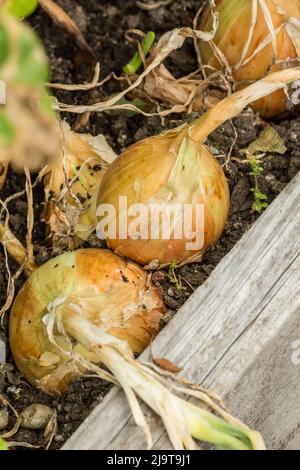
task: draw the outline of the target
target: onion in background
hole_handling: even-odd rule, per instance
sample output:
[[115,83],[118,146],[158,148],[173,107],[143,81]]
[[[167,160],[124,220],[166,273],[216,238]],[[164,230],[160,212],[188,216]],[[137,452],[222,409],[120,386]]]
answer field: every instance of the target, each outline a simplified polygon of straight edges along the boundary
[[[242,87],[265,76],[268,72],[273,72],[299,64],[300,48],[300,0],[215,0],[216,10],[219,14],[219,26],[212,42],[217,48],[213,48],[211,43],[202,41],[198,42],[203,64],[216,69],[225,69],[224,59],[229,65],[237,87]],[[282,114],[287,108],[287,98],[283,90],[279,90],[269,96],[263,98],[253,104],[253,108],[258,111],[264,117],[272,117]],[[208,5],[202,15],[199,24],[199,28],[205,31],[210,31],[212,26],[211,7]]]

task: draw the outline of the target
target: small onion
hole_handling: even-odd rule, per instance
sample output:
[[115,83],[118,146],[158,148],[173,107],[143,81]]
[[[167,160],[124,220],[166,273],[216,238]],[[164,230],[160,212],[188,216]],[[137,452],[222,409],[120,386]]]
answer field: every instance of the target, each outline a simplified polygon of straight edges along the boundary
[[[51,393],[65,390],[71,378],[78,375],[78,365],[69,359],[70,344],[65,338],[62,331],[55,331],[55,343],[59,346],[54,346],[49,339],[43,318],[51,307],[59,314],[60,308],[67,301],[93,324],[118,338],[126,340],[134,352],[139,353],[148,345],[151,339],[158,331],[159,323],[164,307],[158,290],[147,283],[147,273],[133,263],[126,261],[106,250],[94,249],[83,249],[65,254],[51,260],[34,272],[21,289],[14,303],[10,319],[10,346],[17,366],[29,382]],[[77,352],[86,358],[94,357],[81,346]]]
[[[219,26],[213,41],[224,56],[231,69],[234,78],[238,87],[242,87],[246,84],[261,78],[271,71],[272,72],[299,64],[300,46],[300,0],[261,0],[257,1],[243,0],[215,0],[216,10],[219,15]],[[258,111],[264,117],[270,117],[282,114],[286,109],[286,96],[283,90],[279,90],[267,97],[261,99],[253,104],[253,108]],[[218,69],[222,68],[222,59],[217,59],[217,54],[209,44],[199,40],[199,47],[203,64]],[[210,7],[208,4],[202,15],[199,26],[203,31],[211,31],[213,21]]]
[[[229,207],[229,190],[224,174],[216,159],[204,143],[209,134],[226,121],[238,115],[246,105],[277,90],[284,88],[285,84],[297,80],[300,76],[300,68],[294,68],[272,74],[256,83],[226,98],[194,122],[154,137],[149,138],[135,144],[126,150],[108,169],[104,176],[99,190],[98,203],[99,208],[114,207],[116,216],[101,219],[100,233],[105,221],[108,225],[116,219],[116,233],[106,231],[108,244],[116,253],[130,258],[145,265],[157,259],[162,265],[175,261],[179,264],[200,260],[206,248],[215,243],[222,233],[227,219]],[[140,230],[144,237],[134,238],[129,231],[133,217],[129,210],[137,203],[147,208],[154,204],[163,206],[166,211],[176,206],[190,205],[194,210],[190,214],[189,225],[193,227],[193,239],[186,237],[175,238],[172,231],[170,238],[163,237],[161,218],[157,223],[158,227],[154,227],[160,235],[159,240],[152,237],[149,228],[154,226],[156,221],[148,210],[149,217],[146,222],[146,230]],[[199,249],[187,249],[187,243],[194,242],[197,236],[195,208],[197,204],[202,204],[204,211],[203,223],[200,227],[204,243]],[[127,202],[127,207],[120,204],[120,197],[125,198]],[[122,229],[125,233],[124,225],[128,232],[119,236]]]

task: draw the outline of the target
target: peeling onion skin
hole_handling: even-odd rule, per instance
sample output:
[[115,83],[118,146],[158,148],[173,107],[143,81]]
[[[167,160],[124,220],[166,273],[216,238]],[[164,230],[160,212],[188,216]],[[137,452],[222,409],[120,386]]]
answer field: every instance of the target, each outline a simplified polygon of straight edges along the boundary
[[[220,12],[219,21],[219,28],[215,37],[214,42],[225,56],[230,66],[233,67],[238,64],[242,56],[243,50],[249,34],[252,11],[252,2],[248,0],[215,0],[216,12]],[[237,89],[244,87],[251,81],[255,81],[263,77],[268,73],[275,72],[283,68],[292,67],[290,62],[286,67],[280,64],[272,64],[272,45],[269,44],[245,65],[233,71],[233,77],[236,81]],[[274,28],[278,28],[288,19],[292,17],[300,21],[300,0],[264,0],[272,17]],[[259,112],[262,117],[269,118],[282,115],[286,112],[286,96],[283,90],[279,90],[261,99],[251,105],[254,110]],[[276,61],[292,59],[297,59],[298,55],[296,49],[284,26],[277,34],[277,50]],[[250,56],[268,35],[269,31],[260,6],[258,6],[257,19],[252,40],[246,58]],[[199,41],[199,48],[204,64],[220,69],[221,65],[213,53],[207,42]],[[211,30],[212,24],[210,8],[206,7],[202,15],[198,28],[206,32]],[[285,14],[278,12],[278,6],[285,10]]]
[[[110,204],[116,208],[117,218],[117,230],[119,225],[118,200],[119,196],[126,196],[128,207],[136,203],[141,203],[147,206],[154,202],[161,202],[166,195],[170,195],[169,204],[192,204],[194,208],[196,204],[204,204],[204,244],[200,250],[187,250],[186,245],[192,241],[184,237],[180,239],[144,239],[133,239],[128,236],[125,240],[118,237],[118,229],[116,239],[107,238],[107,244],[117,254],[128,257],[144,265],[156,259],[162,265],[170,263],[175,260],[178,265],[194,261],[200,261],[206,248],[214,244],[222,234],[229,213],[229,191],[226,178],[217,160],[206,146],[193,140],[188,126],[183,127],[141,141],[129,147],[108,169],[101,183],[98,198],[98,204]],[[171,175],[178,161],[180,150],[185,142],[188,146],[187,157],[176,179],[170,184]],[[193,212],[192,220],[193,230],[195,230],[195,212]],[[136,189],[137,183],[141,192],[137,195]],[[127,226],[132,219],[127,215]]]
[[[71,379],[79,374],[73,363],[68,362],[68,357],[49,341],[43,321],[49,304],[59,298],[71,298],[86,318],[92,323],[118,338],[127,340],[133,352],[140,354],[158,332],[160,320],[165,310],[160,293],[154,286],[148,286],[147,273],[138,266],[115,255],[108,250],[96,249],[82,249],[74,252],[66,253],[51,260],[36,270],[23,286],[14,303],[10,317],[9,334],[11,350],[17,367],[31,384],[49,393],[60,393],[65,392]],[[65,350],[69,349],[62,335],[59,340],[59,345]],[[91,359],[91,353],[80,346],[82,356]]]

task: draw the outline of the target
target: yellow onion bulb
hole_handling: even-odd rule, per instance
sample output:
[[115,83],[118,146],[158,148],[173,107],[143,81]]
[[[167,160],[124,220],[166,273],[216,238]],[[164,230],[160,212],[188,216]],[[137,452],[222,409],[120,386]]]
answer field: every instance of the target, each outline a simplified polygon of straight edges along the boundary
[[[144,265],[156,260],[162,265],[175,261],[179,264],[200,260],[205,249],[216,242],[222,233],[227,219],[229,207],[229,192],[227,182],[221,167],[207,146],[193,140],[190,134],[190,129],[186,127],[141,141],[128,148],[108,169],[101,183],[98,199],[98,207],[109,205],[115,208],[116,232],[116,237],[107,237],[108,246],[116,253],[130,258]],[[182,210],[177,223],[182,227],[182,237],[176,237],[176,218],[170,225],[170,238],[164,237],[162,216],[158,219],[153,216],[151,210],[152,206],[161,208],[165,213],[178,205]],[[130,215],[130,209],[136,204],[141,204],[149,216],[146,227],[139,227],[142,237],[134,238],[130,233],[130,227],[135,217]],[[183,207],[189,206],[189,223],[192,230],[184,232]],[[197,206],[202,206],[204,211],[201,223],[196,211]],[[127,224],[128,232],[125,237],[119,234],[123,227]],[[121,207],[120,196],[126,199],[127,207]],[[200,242],[200,230],[202,234],[202,244],[197,248],[197,236]],[[151,230],[157,231],[157,238],[153,237]]]
[[[66,314],[66,304],[71,305],[73,309],[93,325],[115,337],[127,341],[131,349],[136,353],[140,353],[149,343],[152,338],[158,332],[160,320],[164,311],[164,306],[158,289],[149,284],[147,273],[138,266],[115,255],[108,250],[94,249],[83,249],[64,254],[51,260],[36,270],[22,287],[15,301],[11,312],[9,330],[10,346],[16,365],[30,383],[50,393],[60,393],[66,389],[71,379],[79,374],[78,364],[69,356],[71,345],[63,330],[55,329],[53,334],[49,334],[45,320],[48,312],[53,311],[58,319],[62,313]],[[92,352],[79,345],[74,348],[80,357],[90,361],[98,362]]]
[[[242,87],[265,76],[268,72],[273,72],[299,64],[300,46],[300,0],[265,0],[256,2],[257,8],[255,17],[253,13],[254,2],[247,0],[217,0],[215,10],[219,15],[219,25],[213,41],[225,58],[230,67],[238,88]],[[285,113],[287,100],[283,90],[279,90],[268,96],[252,104],[253,108],[264,117],[272,117]],[[199,47],[203,63],[218,70],[224,66],[209,43],[199,40]],[[202,15],[199,26],[203,31],[210,31],[213,27],[211,9],[208,4]]]
[[162,302],[155,288],[148,285],[146,273],[141,268],[120,258],[108,251],[90,249],[65,254],[51,261],[36,271],[20,292],[14,304],[10,320],[10,343],[14,358],[20,370],[31,383],[49,393],[61,393],[66,389],[72,377],[88,373],[121,386],[125,392],[134,420],[146,437],[149,450],[152,446],[153,440],[150,429],[138,398],[146,404],[161,418],[173,446],[177,450],[198,450],[195,439],[215,444],[218,448],[236,450],[262,450],[266,448],[260,434],[249,429],[221,407],[218,398],[212,399],[212,393],[201,389],[201,393],[197,395],[198,403],[194,404],[183,398],[182,393],[192,396],[197,386],[186,383],[184,389],[178,389],[178,380],[168,372],[135,360],[132,351],[140,352],[156,332],[163,308]]
[[[162,265],[175,261],[179,264],[200,260],[206,248],[215,243],[222,233],[228,216],[229,208],[229,191],[225,176],[218,162],[204,143],[208,136],[227,120],[236,116],[248,105],[300,79],[300,66],[270,74],[262,79],[220,101],[216,106],[191,123],[139,142],[130,147],[108,168],[100,186],[97,211],[100,221],[97,226],[98,235],[106,237],[108,245],[118,254],[129,257],[145,265],[157,260]],[[182,217],[170,217],[169,229],[175,228],[167,237],[165,228],[165,217],[153,218],[151,208],[163,207],[163,215],[169,214],[176,207],[193,209],[188,211],[189,217],[185,218],[185,210],[181,211]],[[181,237],[176,229],[181,226],[182,230]],[[202,217],[197,211],[203,207]],[[202,235],[202,242],[197,245]]]

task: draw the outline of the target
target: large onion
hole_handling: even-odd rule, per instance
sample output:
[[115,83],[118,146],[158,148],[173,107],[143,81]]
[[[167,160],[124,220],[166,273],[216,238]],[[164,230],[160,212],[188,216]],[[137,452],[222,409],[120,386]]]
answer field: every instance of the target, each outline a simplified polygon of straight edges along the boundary
[[[90,249],[69,253],[52,260],[37,270],[25,284],[15,301],[10,319],[10,345],[17,365],[28,381],[49,393],[62,392],[66,389],[71,378],[79,375],[84,371],[121,386],[125,393],[136,423],[144,430],[149,447],[153,446],[151,432],[138,400],[137,395],[161,418],[175,449],[197,449],[196,439],[214,443],[218,448],[236,450],[265,449],[264,443],[259,433],[252,431],[223,409],[216,395],[189,384],[156,367],[141,363],[134,359],[132,351],[140,352],[156,332],[163,308],[162,302],[156,289],[148,285],[146,273],[137,266],[127,262],[107,251]],[[202,402],[202,407],[183,399],[184,394],[190,395]]]
[[[153,203],[167,208],[177,204],[181,205],[190,204],[194,206],[198,203],[205,206],[205,245],[195,252],[186,248],[187,243],[192,241],[184,237],[180,239],[164,240],[160,232],[160,239],[108,239],[109,246],[118,254],[127,256],[143,264],[147,264],[153,260],[159,260],[162,264],[171,262],[175,260],[179,263],[193,259],[200,259],[204,249],[215,242],[222,233],[227,218],[229,203],[229,194],[226,180],[221,168],[206,146],[197,144],[190,134],[188,127],[179,132],[172,132],[145,140],[136,144],[123,153],[109,168],[101,186],[98,202],[102,204],[111,204],[116,208],[117,218],[117,224],[124,216],[119,205],[119,196],[126,196],[128,207],[132,206],[137,203],[143,204],[149,208]],[[134,219],[128,216],[127,225]],[[158,229],[161,231],[161,222]],[[150,219],[150,223],[156,223]]]
[[[70,379],[77,374],[79,364],[69,358],[70,345],[61,332],[55,331],[58,348],[54,346],[49,339],[43,319],[50,307],[56,309],[67,299],[77,311],[80,311],[89,322],[119,338],[126,340],[133,351],[139,353],[147,346],[151,339],[158,331],[159,323],[163,310],[163,303],[157,289],[147,284],[147,274],[135,264],[124,260],[106,250],[94,249],[85,249],[65,254],[51,260],[34,272],[20,291],[14,303],[10,319],[10,345],[16,364],[29,382],[49,392],[60,392],[66,388]],[[78,352],[85,358],[91,358],[91,353],[80,347]]]
[[[300,0],[215,0],[216,10],[219,14],[219,26],[213,42],[224,56],[232,71],[233,76],[239,87],[261,78],[271,71],[275,71],[292,66],[299,63],[300,47]],[[281,90],[256,102],[253,107],[266,117],[271,117],[283,113],[286,109],[286,94]],[[204,65],[218,69],[222,68],[222,57],[217,58],[218,52],[208,43],[199,40],[199,47]],[[211,7],[207,6],[202,16],[199,26],[203,31],[210,31],[212,26]]]
[[[146,139],[130,147],[110,166],[101,183],[98,200],[100,207],[114,207],[116,211],[116,235],[107,237],[107,244],[118,254],[129,257],[143,264],[147,264],[156,259],[162,264],[169,263],[174,260],[179,264],[202,259],[203,251],[220,237],[227,219],[229,204],[229,192],[225,177],[218,163],[204,143],[208,135],[222,123],[238,114],[248,104],[276,90],[283,88],[286,83],[292,82],[300,77],[300,67],[273,74],[241,91],[225,99],[193,123],[151,138]],[[182,207],[189,203],[193,208],[189,221],[195,233],[191,239],[185,236],[177,240],[172,233],[168,240],[162,236],[161,222],[157,223],[160,235],[159,239],[154,239],[148,232],[148,237],[135,238],[131,236],[129,228],[133,218],[127,209],[120,204],[120,197],[126,198],[128,209],[138,202],[147,208],[154,204],[161,204],[166,212],[177,204]],[[204,245],[196,249],[189,249],[187,243],[194,242],[197,235],[195,210],[196,204],[202,204],[204,208],[204,224],[197,229],[204,233]],[[149,210],[148,226],[152,228],[155,223]],[[127,234],[120,236],[120,230],[128,227]],[[114,222],[115,217],[107,218],[107,223]]]

